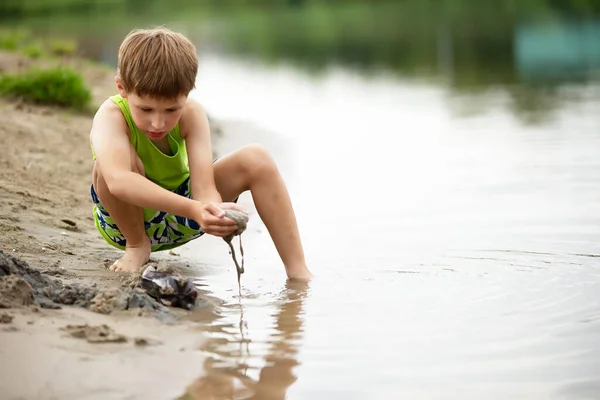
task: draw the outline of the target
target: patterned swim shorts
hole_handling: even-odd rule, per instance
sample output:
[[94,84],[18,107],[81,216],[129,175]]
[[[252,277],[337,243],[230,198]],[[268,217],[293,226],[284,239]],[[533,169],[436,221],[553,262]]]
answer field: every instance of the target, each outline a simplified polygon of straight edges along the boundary
[[[164,212],[144,209],[144,224],[146,233],[150,240],[151,244],[151,248],[153,252],[167,250],[180,246],[203,235],[204,231],[196,221]],[[94,205],[93,209],[95,224],[101,235],[108,243],[117,248],[124,250],[126,245],[126,240],[111,217],[108,212],[101,203],[92,184],[91,189],[91,195]],[[189,178],[176,189],[172,192],[191,199],[190,180]]]

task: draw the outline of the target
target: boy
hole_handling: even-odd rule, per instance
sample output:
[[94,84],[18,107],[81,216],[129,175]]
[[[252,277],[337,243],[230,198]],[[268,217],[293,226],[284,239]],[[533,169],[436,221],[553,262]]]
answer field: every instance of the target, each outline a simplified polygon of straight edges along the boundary
[[164,28],[131,31],[119,48],[116,82],[118,94],[105,101],[95,115],[90,135],[94,164],[91,193],[94,204],[94,219],[99,232],[108,243],[126,252],[112,265],[111,270],[135,272],[148,262],[151,252],[170,249],[184,244],[206,233],[221,237],[231,234],[238,228],[234,221],[224,216],[224,209],[246,210],[234,202],[242,192],[250,189],[258,212],[272,238],[290,279],[308,280],[312,276],[306,265],[295,216],[286,187],[270,154],[260,145],[249,145],[213,162],[208,119],[203,108],[187,95],[195,86],[198,64],[196,48],[185,36]]

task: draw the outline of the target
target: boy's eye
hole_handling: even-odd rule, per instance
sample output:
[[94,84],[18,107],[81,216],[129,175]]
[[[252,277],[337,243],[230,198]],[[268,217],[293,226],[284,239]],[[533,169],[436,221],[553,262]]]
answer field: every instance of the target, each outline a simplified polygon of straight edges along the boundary
[[152,111],[152,109],[146,108],[142,108],[140,109],[144,112],[148,112]]

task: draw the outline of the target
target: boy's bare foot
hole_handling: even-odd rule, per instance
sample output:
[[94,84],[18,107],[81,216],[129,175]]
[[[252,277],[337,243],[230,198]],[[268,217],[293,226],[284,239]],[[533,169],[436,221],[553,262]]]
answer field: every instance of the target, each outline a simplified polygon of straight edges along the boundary
[[297,266],[293,268],[287,268],[288,279],[298,281],[309,282],[314,276],[308,269],[305,264],[300,266]]
[[112,270],[116,272],[135,272],[142,268],[148,261],[151,253],[151,249],[150,242],[146,244],[141,246],[132,247],[126,247],[125,253],[123,257],[115,262],[110,268]]

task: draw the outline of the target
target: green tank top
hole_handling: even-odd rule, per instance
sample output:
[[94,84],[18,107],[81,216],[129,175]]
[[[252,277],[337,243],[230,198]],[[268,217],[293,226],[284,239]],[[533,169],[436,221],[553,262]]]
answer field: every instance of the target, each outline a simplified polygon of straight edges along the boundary
[[162,187],[169,190],[173,190],[179,187],[190,175],[188,161],[188,157],[184,139],[181,137],[178,123],[167,135],[168,139],[173,155],[171,156],[165,154],[155,146],[149,138],[134,123],[127,100],[119,95],[114,95],[109,98],[120,108],[129,128],[130,134],[130,142],[144,165],[145,173],[147,178]]

